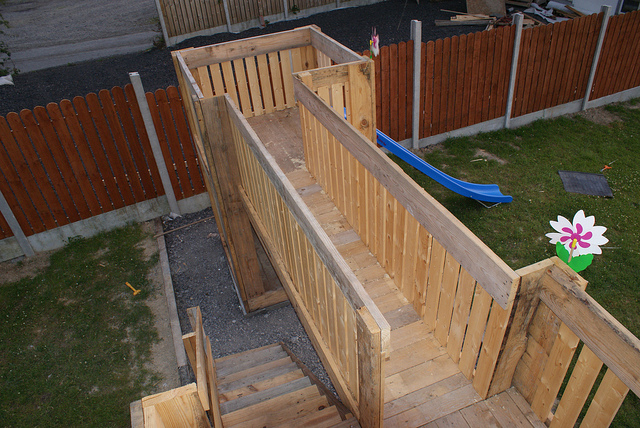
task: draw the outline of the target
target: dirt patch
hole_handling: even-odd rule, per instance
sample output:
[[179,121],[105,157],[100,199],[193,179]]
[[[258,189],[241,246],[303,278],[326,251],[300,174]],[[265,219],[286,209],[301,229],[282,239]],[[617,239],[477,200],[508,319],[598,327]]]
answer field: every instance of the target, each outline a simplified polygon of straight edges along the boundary
[[425,147],[413,150],[414,154],[421,156],[425,154],[436,152],[441,152],[445,154],[447,154],[447,150],[442,143],[438,143],[436,144],[432,144]]
[[576,115],[597,124],[608,126],[613,123],[623,121],[618,115],[607,110],[603,107],[589,109],[575,114]]
[[477,150],[476,148],[475,156],[479,158],[483,158],[487,160],[493,160],[497,162],[502,165],[508,164],[507,163],[507,161],[493,154],[482,149],[478,148]]
[[[166,297],[164,291],[164,282],[160,263],[156,262],[150,270],[148,278],[153,289],[151,296],[147,300],[147,306],[154,312],[155,326],[160,338],[159,342],[153,345],[151,363],[147,368],[159,374],[162,380],[154,389],[158,392],[166,391],[181,386],[178,374],[178,367],[171,329]],[[155,232],[155,221],[149,221],[141,225],[147,237],[137,245],[144,249],[144,259],[150,260],[158,254],[157,240],[152,237]]]
[[29,258],[24,257],[11,260],[0,263],[0,284],[15,282],[25,278],[32,278],[48,267],[50,263],[49,259],[52,252],[41,252]]

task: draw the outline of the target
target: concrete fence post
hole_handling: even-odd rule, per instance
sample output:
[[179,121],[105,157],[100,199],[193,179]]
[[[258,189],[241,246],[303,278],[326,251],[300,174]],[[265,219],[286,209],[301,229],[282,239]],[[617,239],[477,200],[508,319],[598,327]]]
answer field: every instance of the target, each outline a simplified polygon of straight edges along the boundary
[[284,13],[285,21],[287,21],[289,20],[288,11],[288,2],[287,0],[283,0]]
[[521,41],[523,25],[523,15],[519,13],[514,15],[515,35],[513,49],[512,61],[509,82],[506,107],[504,127],[508,129],[510,126],[510,121],[512,112],[515,86],[515,82],[517,77],[517,69],[520,50]]
[[413,89],[412,112],[412,149],[418,149],[420,136],[419,134],[420,112],[420,94],[421,66],[422,40],[421,21],[417,20],[411,20],[411,38],[414,42],[413,49]]
[[166,46],[172,46],[172,42],[171,44],[169,38],[165,20],[163,12],[163,9],[160,2],[164,0],[155,0],[155,2],[162,31]]
[[141,80],[140,76],[136,71],[129,74],[141,112],[152,150],[154,159],[157,166],[163,187],[172,213],[180,214],[180,212],[169,176],[157,135],[155,129]]
[[600,8],[603,15],[601,27],[596,46],[590,71],[586,89],[582,104],[581,110],[586,110],[593,85],[596,71],[600,56],[608,24],[609,19],[611,15],[611,6],[604,5]]
[[31,257],[35,254],[33,249],[22,229],[20,226],[2,192],[0,190],[0,211],[4,217],[14,235],[20,247],[24,253],[26,257]]
[[[622,10],[624,3],[625,0],[618,0],[616,7],[615,14],[616,15],[618,15],[622,13]],[[604,6],[605,5],[601,6],[604,7]]]
[[227,29],[227,31],[231,33],[232,32],[231,27],[231,22],[228,4],[228,1],[226,0],[222,0],[224,10],[225,14]]

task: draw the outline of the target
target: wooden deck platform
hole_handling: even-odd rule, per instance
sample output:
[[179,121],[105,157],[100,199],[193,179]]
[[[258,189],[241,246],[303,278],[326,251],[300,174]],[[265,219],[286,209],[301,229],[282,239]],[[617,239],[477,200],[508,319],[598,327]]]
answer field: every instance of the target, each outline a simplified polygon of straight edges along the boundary
[[511,426],[526,427],[542,425],[526,402],[514,388],[484,401],[475,391],[471,382],[465,377],[415,311],[348,222],[306,169],[304,160],[298,108],[294,108],[248,119],[250,124],[303,199],[354,272],[391,326],[391,351],[385,366],[385,393],[384,424],[391,427],[426,426]]

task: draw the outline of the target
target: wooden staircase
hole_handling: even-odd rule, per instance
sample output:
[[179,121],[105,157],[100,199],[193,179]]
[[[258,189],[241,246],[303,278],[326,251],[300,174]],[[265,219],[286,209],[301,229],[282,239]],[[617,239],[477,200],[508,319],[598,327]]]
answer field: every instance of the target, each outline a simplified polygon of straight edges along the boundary
[[205,335],[202,326],[202,316],[199,308],[190,308],[188,312],[194,331],[183,336],[183,342],[196,378],[195,383],[144,398],[131,404],[132,428],[211,427],[219,428],[238,427],[258,428],[267,427],[334,427],[339,428],[360,427],[358,421],[348,410],[283,343],[279,343],[217,359],[212,358],[209,338]]
[[215,360],[218,385],[220,408],[224,427],[359,427],[358,422],[348,411],[283,344],[276,344]]

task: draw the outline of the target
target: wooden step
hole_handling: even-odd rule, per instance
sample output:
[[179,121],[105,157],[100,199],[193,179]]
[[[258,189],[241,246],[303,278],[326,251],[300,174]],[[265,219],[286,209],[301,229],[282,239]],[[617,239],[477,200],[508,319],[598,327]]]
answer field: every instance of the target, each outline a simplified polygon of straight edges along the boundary
[[301,377],[301,378],[254,393],[249,395],[240,397],[220,404],[220,408],[223,415],[229,413],[248,407],[253,406],[259,403],[269,400],[303,389],[312,385],[311,381],[306,377]]
[[232,374],[287,357],[288,355],[279,344],[276,344],[232,356],[222,358],[215,361],[216,369],[219,379],[226,377]]

